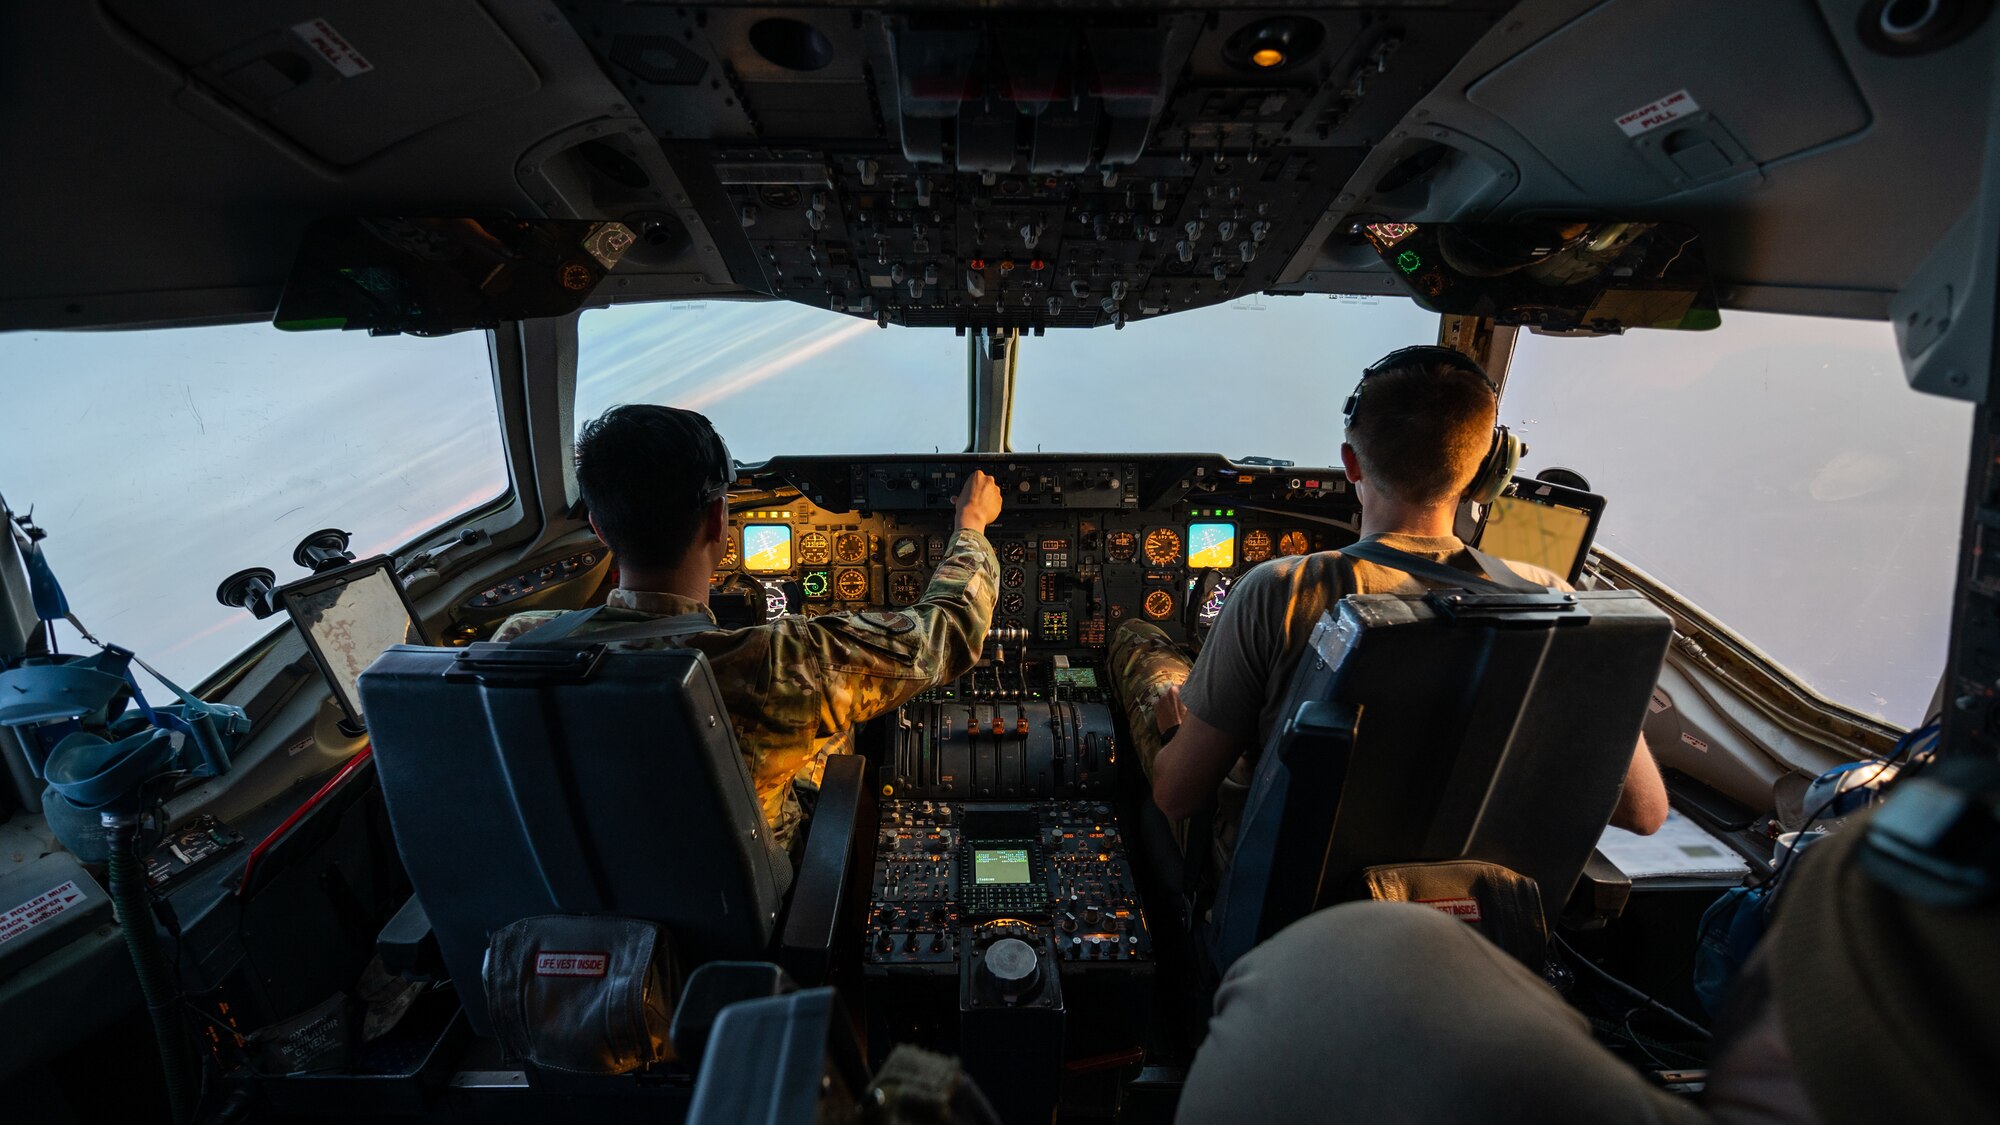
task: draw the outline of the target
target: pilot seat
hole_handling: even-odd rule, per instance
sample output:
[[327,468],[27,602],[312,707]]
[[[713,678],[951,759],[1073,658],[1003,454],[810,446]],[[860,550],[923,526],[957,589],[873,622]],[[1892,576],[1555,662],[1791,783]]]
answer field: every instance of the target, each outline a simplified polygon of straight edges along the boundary
[[520,920],[549,915],[613,916],[661,924],[683,968],[720,960],[776,961],[792,979],[809,986],[822,982],[851,889],[857,840],[871,840],[874,829],[862,758],[839,754],[830,760],[798,865],[771,839],[706,658],[693,648],[622,652],[582,643],[538,645],[477,644],[463,649],[394,646],[361,675],[360,686],[394,838],[416,894],[409,910],[422,910],[475,1034],[492,1035],[495,1022],[480,984],[490,936]]
[[1440,589],[1424,595],[1349,596],[1321,618],[1293,676],[1281,723],[1257,763],[1231,860],[1211,898],[1200,892],[1187,904],[1196,939],[1218,976],[1256,944],[1314,910],[1350,899],[1374,897],[1424,901],[1475,922],[1504,948],[1539,968],[1547,933],[1583,872],[1615,806],[1673,630],[1669,617],[1632,591],[1528,593]]

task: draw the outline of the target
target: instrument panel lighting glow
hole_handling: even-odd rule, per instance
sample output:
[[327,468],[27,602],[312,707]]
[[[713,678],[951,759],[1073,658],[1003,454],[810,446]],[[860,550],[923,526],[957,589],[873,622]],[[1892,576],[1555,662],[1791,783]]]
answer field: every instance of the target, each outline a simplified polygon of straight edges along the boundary
[[1235,564],[1236,526],[1230,523],[1194,523],[1189,525],[1187,566],[1191,568],[1229,568]]
[[760,573],[777,573],[789,571],[792,567],[792,529],[788,524],[746,524],[742,530],[743,570]]

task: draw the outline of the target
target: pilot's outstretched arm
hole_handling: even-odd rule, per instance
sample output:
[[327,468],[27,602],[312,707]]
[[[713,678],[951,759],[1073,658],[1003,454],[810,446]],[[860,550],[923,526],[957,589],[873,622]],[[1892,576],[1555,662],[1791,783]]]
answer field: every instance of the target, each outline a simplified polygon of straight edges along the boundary
[[811,676],[819,685],[818,735],[828,738],[897,707],[921,691],[965,674],[979,659],[997,598],[999,565],[983,530],[1000,511],[1000,492],[990,476],[977,470],[966,482],[958,499],[954,533],[922,599],[906,608],[786,619],[778,624],[772,654],[778,673]]

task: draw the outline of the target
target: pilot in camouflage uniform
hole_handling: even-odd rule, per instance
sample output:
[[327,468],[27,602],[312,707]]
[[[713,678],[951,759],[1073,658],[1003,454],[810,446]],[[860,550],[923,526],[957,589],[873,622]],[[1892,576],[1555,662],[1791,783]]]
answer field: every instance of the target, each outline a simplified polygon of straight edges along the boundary
[[[797,789],[816,792],[828,754],[852,752],[852,728],[905,702],[924,689],[966,673],[979,658],[998,592],[998,565],[993,549],[981,532],[962,529],[955,534],[922,599],[907,608],[804,617],[788,616],[761,626],[611,643],[612,650],[631,651],[684,645],[702,650],[712,669],[765,816],[780,844],[789,847],[803,817]],[[610,592],[606,609],[570,636],[586,640],[593,629],[698,612],[713,617],[706,604],[677,594],[620,589]],[[509,641],[562,614],[558,610],[518,613],[504,622],[491,640]]]
[[[1000,512],[999,490],[982,471],[965,481],[952,537],[922,599],[906,608],[778,619],[758,626],[608,641],[613,651],[690,647],[701,651],[709,663],[764,815],[778,843],[790,847],[810,809],[799,797],[816,793],[828,754],[851,752],[853,727],[892,710],[927,688],[967,673],[980,657],[997,596],[999,565],[983,529]],[[726,497],[736,474],[726,448],[705,417],[690,411],[655,405],[615,406],[583,428],[576,447],[577,482],[593,526],[618,558],[620,586],[609,594],[604,608],[567,636],[586,641],[593,632],[652,620],[700,614],[714,621],[706,600],[712,576],[730,544]],[[563,613],[538,610],[510,616],[490,639],[511,642]]]

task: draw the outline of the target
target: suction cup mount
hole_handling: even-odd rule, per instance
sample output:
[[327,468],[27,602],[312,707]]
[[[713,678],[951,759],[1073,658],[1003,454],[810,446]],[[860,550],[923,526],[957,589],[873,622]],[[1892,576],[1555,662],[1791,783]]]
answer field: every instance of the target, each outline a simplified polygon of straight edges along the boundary
[[255,618],[262,620],[277,612],[275,593],[275,573],[267,568],[254,567],[241,570],[229,576],[216,588],[217,601],[227,607],[247,609]]
[[296,564],[316,574],[343,566],[354,561],[354,556],[348,549],[351,539],[350,532],[338,529],[322,529],[306,536],[295,549],[292,559]]

